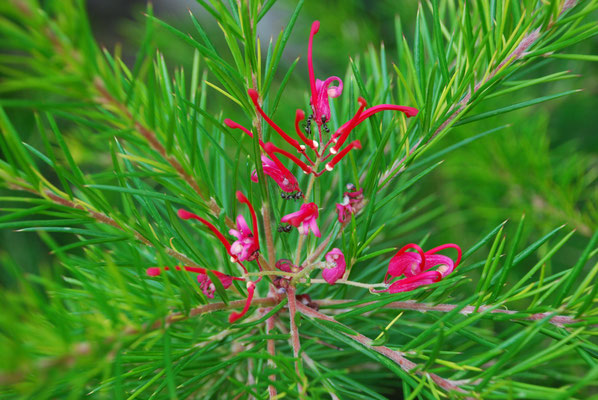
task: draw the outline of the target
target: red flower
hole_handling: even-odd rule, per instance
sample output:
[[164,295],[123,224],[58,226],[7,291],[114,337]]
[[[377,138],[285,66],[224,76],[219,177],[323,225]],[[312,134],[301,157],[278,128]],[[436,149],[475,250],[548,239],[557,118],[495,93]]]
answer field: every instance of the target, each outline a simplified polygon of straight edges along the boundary
[[[293,174],[285,168],[281,169],[277,164],[266,156],[262,154],[261,159],[264,174],[272,178],[283,192],[292,193],[300,190],[297,180]],[[251,176],[251,181],[258,183],[258,178],[257,172],[255,169]]]
[[322,271],[322,276],[329,284],[334,285],[337,280],[341,278],[344,274],[346,270],[346,263],[344,255],[341,250],[337,248],[333,248],[332,250],[328,252],[325,256],[326,262],[326,267]]
[[319,214],[317,205],[313,202],[300,205],[300,210],[287,215],[281,218],[281,223],[288,223],[293,226],[298,228],[300,234],[308,235],[310,229],[317,238],[321,236],[316,220]]
[[[392,283],[388,289],[384,290],[390,293],[396,293],[414,290],[420,286],[437,282],[451,273],[459,265],[462,253],[460,247],[454,244],[447,244],[439,246],[425,252],[416,244],[408,244],[399,250],[389,262],[388,271],[385,277],[385,282],[389,282],[388,276],[397,277],[404,275],[406,277]],[[451,258],[436,253],[448,248],[455,248],[459,254],[455,263]],[[408,252],[409,249],[413,249],[417,252]],[[435,271],[431,269],[437,267]]]
[[347,184],[348,191],[343,193],[343,202],[339,204],[339,203],[336,204],[338,217],[338,221],[343,225],[349,222],[352,214],[356,214],[363,208],[364,204],[363,193],[363,189],[357,190],[354,184]]

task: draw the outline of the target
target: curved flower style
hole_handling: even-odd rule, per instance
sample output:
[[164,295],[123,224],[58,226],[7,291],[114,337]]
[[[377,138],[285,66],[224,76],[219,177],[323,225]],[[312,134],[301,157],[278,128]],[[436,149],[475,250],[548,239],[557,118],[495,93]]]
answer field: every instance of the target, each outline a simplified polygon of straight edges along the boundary
[[240,191],[236,191],[236,197],[239,202],[248,205],[252,219],[253,233],[249,228],[243,216],[237,216],[237,230],[232,229],[228,232],[238,239],[231,245],[221,232],[211,223],[195,214],[182,209],[177,210],[180,218],[185,220],[190,219],[196,219],[205,225],[221,242],[224,245],[232,260],[238,262],[245,272],[248,272],[241,261],[252,261],[256,259],[259,253],[259,238],[257,218],[254,208],[245,196]]
[[[178,209],[178,214],[181,219],[196,219],[206,226],[220,241],[225,247],[232,260],[238,263],[246,274],[248,272],[242,261],[250,261],[257,260],[258,266],[261,269],[258,257],[259,255],[259,236],[257,218],[255,211],[252,205],[242,192],[237,191],[236,196],[238,201],[247,205],[251,214],[253,231],[250,230],[245,220],[242,216],[237,216],[237,229],[232,229],[228,232],[238,239],[231,245],[225,237],[213,224],[197,215],[182,209]],[[261,280],[261,276],[256,282],[247,281],[248,295],[244,308],[240,313],[233,312],[229,317],[229,322],[232,323],[245,315],[249,309],[255,289],[255,283]],[[207,297],[213,296],[212,282],[208,279],[202,278],[198,280],[202,290]],[[197,271],[185,267],[186,270],[203,273],[205,273],[205,269],[197,268]],[[229,287],[235,279],[244,280],[246,279],[230,277],[231,279],[225,287]],[[214,271],[215,274],[222,280],[218,274]],[[153,269],[151,272],[156,273]]]
[[298,228],[300,234],[308,235],[310,229],[316,237],[322,237],[316,221],[319,214],[317,205],[314,202],[301,205],[299,210],[290,214],[288,214],[281,218],[281,223],[288,223],[293,226]]
[[334,285],[338,279],[342,278],[346,270],[346,263],[344,255],[341,250],[337,248],[333,248],[332,250],[328,252],[325,256],[326,262],[326,267],[322,271],[322,276],[330,285]]
[[[262,166],[264,174],[272,178],[283,192],[292,193],[300,190],[297,180],[293,174],[285,168],[281,169],[275,162],[271,160],[265,155],[261,155]],[[258,183],[258,175],[256,170],[254,170],[251,175],[251,181]]]
[[[203,293],[210,299],[214,297],[215,287],[213,283],[207,274],[208,270],[199,267],[179,266],[175,266],[174,270],[184,270],[190,272],[194,272],[198,274],[197,279]],[[210,270],[219,280],[224,288],[227,289],[232,285],[233,280],[245,281],[244,278],[235,277],[222,273],[218,271]],[[146,274],[149,276],[158,276],[161,274],[162,270],[167,271],[171,269],[170,267],[151,267],[146,269]]]
[[244,307],[241,312],[237,313],[238,312],[232,312],[229,316],[229,323],[233,323],[244,316],[248,311],[252,300],[254,295],[256,284],[255,286],[255,282],[249,281],[246,285],[248,293],[247,299],[245,304]]
[[[425,252],[416,244],[408,244],[399,250],[389,262],[388,271],[385,277],[385,283],[389,282],[388,276],[397,277],[404,275],[405,278],[393,282],[387,290],[390,293],[396,293],[414,290],[421,286],[437,282],[451,273],[459,265],[462,253],[460,247],[455,244],[447,244],[436,247]],[[458,255],[456,262],[449,257],[435,253],[448,248],[457,249]],[[417,251],[415,252],[408,252],[409,248]],[[431,269],[438,266],[436,270]]]

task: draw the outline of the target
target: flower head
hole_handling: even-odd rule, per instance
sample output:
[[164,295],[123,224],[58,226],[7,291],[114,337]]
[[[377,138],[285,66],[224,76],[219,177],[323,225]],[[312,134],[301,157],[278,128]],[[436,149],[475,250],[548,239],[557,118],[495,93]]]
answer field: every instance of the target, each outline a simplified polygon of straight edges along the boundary
[[237,240],[231,244],[230,251],[231,255],[241,261],[252,261],[256,259],[259,253],[259,245],[257,241],[242,215],[238,215],[236,221],[237,225],[237,229],[230,229],[229,233],[237,238]]
[[339,222],[344,225],[349,222],[352,214],[356,214],[363,208],[364,204],[363,192],[363,188],[358,190],[356,189],[355,185],[351,184],[347,184],[348,191],[343,193],[343,202],[339,204],[339,203],[336,204],[338,219]]
[[298,228],[300,234],[308,235],[310,229],[316,237],[320,237],[321,234],[316,221],[319,214],[317,205],[314,202],[310,203],[302,204],[299,210],[290,214],[288,214],[281,218],[281,223],[288,223],[293,226]]
[[275,266],[279,270],[284,272],[291,273],[295,272],[301,268],[296,266],[292,263],[292,261],[288,259],[280,259],[276,261]]
[[[273,161],[263,154],[261,157],[262,165],[264,174],[272,178],[283,192],[292,193],[300,190],[297,180],[293,174],[289,172],[286,168],[283,170]],[[253,170],[251,177],[251,181],[258,183],[258,175],[256,170]]]
[[344,274],[346,270],[346,263],[344,255],[341,250],[337,248],[333,248],[332,250],[328,252],[325,256],[326,261],[326,265],[322,272],[323,277],[329,284],[334,285],[337,280],[341,278]]
[[197,280],[200,285],[200,288],[207,298],[213,299],[214,297],[215,290],[215,286],[209,277],[205,274],[200,274],[197,276]]
[[[460,247],[454,244],[447,244],[439,246],[425,252],[421,248],[415,244],[408,244],[399,250],[392,258],[389,263],[387,274],[385,278],[385,282],[389,281],[388,276],[396,277],[405,276],[405,278],[393,282],[387,290],[390,293],[395,293],[413,290],[420,286],[437,282],[451,273],[458,266],[461,259],[461,251]],[[458,255],[456,262],[449,257],[442,255],[436,253],[447,248],[453,248],[457,250]],[[409,248],[417,252],[408,252]]]

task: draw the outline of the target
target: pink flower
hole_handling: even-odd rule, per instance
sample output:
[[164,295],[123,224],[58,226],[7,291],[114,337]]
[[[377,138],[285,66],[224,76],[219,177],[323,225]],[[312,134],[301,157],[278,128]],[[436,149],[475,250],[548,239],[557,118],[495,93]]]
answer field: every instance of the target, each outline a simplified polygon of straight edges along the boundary
[[[263,154],[261,158],[263,170],[264,174],[272,178],[280,188],[283,191],[288,193],[295,192],[300,190],[297,179],[287,169],[283,170],[273,161]],[[251,181],[258,183],[258,178],[257,172],[255,169],[251,175]]]
[[325,255],[326,263],[326,267],[322,271],[322,276],[329,284],[334,285],[337,280],[341,278],[344,274],[346,270],[346,264],[344,255],[341,250],[337,248],[333,248],[332,250]]
[[281,271],[285,272],[290,273],[294,272],[293,269],[299,269],[290,261],[292,260],[284,259],[280,259],[276,261],[275,266],[275,267]]
[[[416,244],[408,244],[399,250],[392,258],[389,263],[388,270],[385,278],[385,282],[389,282],[388,276],[396,277],[405,276],[405,278],[393,282],[387,290],[390,293],[396,293],[414,290],[421,286],[437,282],[451,273],[459,265],[461,258],[461,251],[460,247],[454,244],[447,244],[439,246],[425,252]],[[447,248],[455,248],[459,254],[455,263],[451,258],[436,253]],[[409,248],[417,252],[408,252]],[[434,271],[431,269],[437,267]]]
[[259,254],[259,245],[257,241],[242,215],[238,215],[236,221],[237,225],[237,229],[230,229],[229,233],[237,238],[237,240],[231,244],[230,251],[231,255],[241,261],[252,261],[256,259]]
[[288,223],[293,226],[298,228],[300,234],[308,235],[310,229],[317,238],[321,236],[316,220],[319,214],[317,205],[314,202],[301,205],[300,210],[287,215],[281,218],[281,223]]
[[344,225],[349,222],[352,214],[356,214],[362,209],[364,205],[363,198],[363,189],[357,190],[354,184],[347,184],[348,191],[343,193],[343,202],[339,204],[339,203],[336,204],[338,217],[339,222]]
[[200,285],[200,288],[207,298],[213,299],[214,297],[215,290],[215,286],[210,279],[206,274],[200,274],[197,276],[197,280]]

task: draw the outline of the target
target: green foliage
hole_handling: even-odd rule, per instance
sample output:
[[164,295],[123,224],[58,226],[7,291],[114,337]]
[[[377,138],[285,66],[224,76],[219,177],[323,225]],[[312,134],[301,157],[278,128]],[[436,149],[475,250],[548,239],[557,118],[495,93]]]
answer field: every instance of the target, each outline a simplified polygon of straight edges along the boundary
[[[258,167],[259,185],[248,178],[260,161],[258,135],[291,150],[257,114],[246,89],[257,89],[264,112],[290,132],[296,108],[309,110],[309,82],[296,78],[304,68],[309,24],[302,15],[318,6],[294,2],[281,32],[266,44],[257,33],[277,5],[275,1],[197,1],[221,32],[216,36],[205,19],[191,13],[185,29],[156,17],[151,6],[145,9],[143,34],[134,62],[126,63],[118,47],[113,52],[99,46],[88,23],[83,0],[9,0],[0,3],[0,202],[0,228],[11,237],[33,232],[51,254],[32,268],[10,244],[1,248],[3,313],[0,318],[0,395],[4,398],[276,398],[387,398],[585,398],[596,391],[597,362],[596,323],[598,228],[595,156],[575,153],[578,145],[570,141],[551,149],[547,115],[537,111],[578,91],[573,73],[560,67],[564,61],[596,61],[595,56],[570,53],[570,47],[598,34],[595,17],[598,1],[425,1],[413,12],[413,20],[396,16],[391,46],[350,47],[354,57],[342,60],[344,94],[332,102],[331,127],[338,127],[356,112],[358,96],[371,104],[403,104],[420,109],[416,118],[389,111],[374,115],[351,134],[364,148],[350,152],[333,170],[314,180],[293,167],[308,200],[319,204],[321,239],[277,232],[279,218],[297,209],[300,203],[280,198],[277,187]],[[249,213],[235,199],[237,189],[245,194],[259,213],[263,275],[247,318],[230,325],[227,315],[242,308],[249,290],[237,281],[228,289],[209,271],[215,286],[215,299],[205,297],[190,273],[173,271],[154,277],[146,276],[147,267],[186,265],[242,276],[219,241],[198,221],[180,221],[175,210],[182,207],[204,217],[226,235],[236,215]],[[440,243],[450,221],[461,221],[463,232],[452,231],[447,240],[468,247],[460,266],[442,281],[404,293],[379,294],[366,290],[383,281],[390,256],[409,241],[428,249]],[[315,304],[295,303],[294,295],[275,296],[273,263],[282,257],[306,266],[296,290],[311,297]],[[343,250],[351,273],[332,287],[309,273],[334,246]],[[336,207],[349,181],[364,189],[365,204],[344,228],[337,220]],[[323,23],[313,45],[317,77],[326,65],[317,61],[341,47],[334,27]],[[161,43],[171,39],[186,67],[175,67]],[[537,210],[518,222],[502,223],[490,230],[486,222],[518,217],[532,205]],[[253,128],[254,139],[226,126],[226,117]],[[498,206],[501,197],[516,198],[508,212]],[[512,112],[527,107],[539,114],[530,117]],[[259,275],[252,263],[247,278]],[[506,173],[493,175],[496,163]],[[350,13],[356,2],[337,12]],[[557,72],[542,67],[554,63]]]

